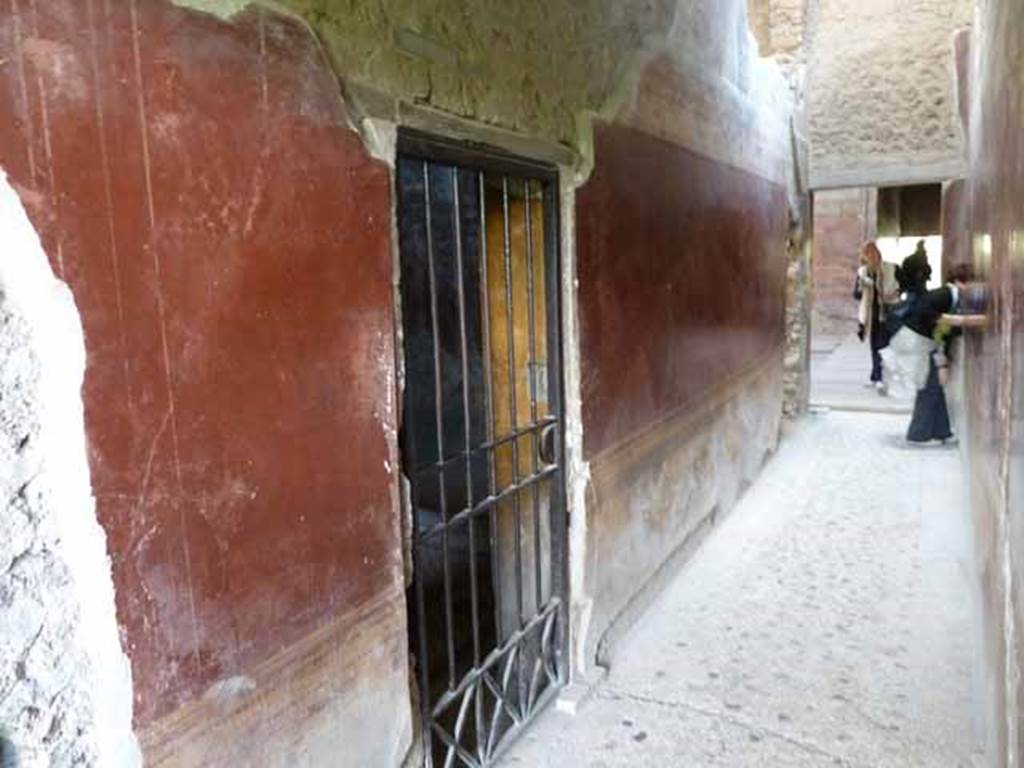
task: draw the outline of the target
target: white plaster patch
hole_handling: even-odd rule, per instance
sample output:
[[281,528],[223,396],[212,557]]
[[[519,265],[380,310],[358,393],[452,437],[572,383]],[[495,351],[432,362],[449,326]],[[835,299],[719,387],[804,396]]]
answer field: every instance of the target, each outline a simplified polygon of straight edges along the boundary
[[591,481],[589,464],[584,460],[583,445],[580,330],[579,325],[575,230],[575,182],[583,181],[570,168],[560,168],[561,209],[562,309],[564,403],[563,410],[566,490],[568,503],[569,529],[568,538],[570,619],[570,663],[574,674],[586,675],[592,659],[584,651],[594,600],[585,579],[587,527],[586,494]]
[[130,669],[119,643],[112,582],[104,534],[96,519],[87,460],[81,388],[85,367],[85,348],[80,320],[68,287],[53,276],[49,261],[19,199],[0,168],[0,237],[5,247],[0,263],[0,455],[7,470],[0,477],[6,505],[0,518],[0,541],[17,541],[16,552],[0,550],[7,568],[0,575],[0,720],[17,761],[43,760],[46,765],[135,766],[141,760],[131,728],[132,696]]
[[393,168],[395,164],[397,140],[397,125],[392,121],[368,117],[361,121],[361,134],[364,145],[373,158],[384,163]]
[[258,689],[255,681],[243,675],[239,675],[219,680],[209,687],[204,695],[204,699],[212,703],[226,715],[240,706],[248,696]]
[[216,16],[222,19],[229,19],[243,10],[251,4],[252,0],[171,0],[176,5]]

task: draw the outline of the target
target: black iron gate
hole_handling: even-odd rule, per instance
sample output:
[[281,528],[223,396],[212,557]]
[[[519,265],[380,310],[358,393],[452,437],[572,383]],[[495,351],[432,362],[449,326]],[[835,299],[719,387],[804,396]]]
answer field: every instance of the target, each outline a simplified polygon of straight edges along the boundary
[[415,659],[426,760],[434,766],[485,766],[556,692],[565,676],[565,578],[566,520],[562,457],[557,178],[555,169],[489,150],[455,145],[416,133],[401,132],[396,168],[405,374],[402,449],[414,518],[414,582],[409,594],[411,645]]

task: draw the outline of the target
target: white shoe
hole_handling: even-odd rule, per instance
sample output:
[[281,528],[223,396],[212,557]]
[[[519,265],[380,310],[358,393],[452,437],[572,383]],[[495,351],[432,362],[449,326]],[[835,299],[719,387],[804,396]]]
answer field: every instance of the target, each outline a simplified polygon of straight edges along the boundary
[[884,397],[888,395],[888,388],[884,381],[875,382],[875,386],[879,395]]

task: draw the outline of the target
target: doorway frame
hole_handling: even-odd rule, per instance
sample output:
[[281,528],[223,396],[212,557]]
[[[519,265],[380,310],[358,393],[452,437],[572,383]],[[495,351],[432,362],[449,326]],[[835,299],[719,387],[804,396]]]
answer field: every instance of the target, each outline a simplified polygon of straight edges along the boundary
[[[534,721],[534,716],[547,708],[572,681],[575,658],[574,596],[573,559],[583,554],[575,551],[572,529],[576,516],[570,504],[569,486],[576,462],[582,461],[582,445],[570,451],[568,434],[581,432],[578,411],[566,406],[574,400],[568,396],[566,369],[567,333],[570,337],[577,382],[579,364],[578,323],[567,321],[566,304],[575,312],[575,284],[565,282],[566,250],[574,241],[563,229],[564,214],[574,197],[575,185],[565,186],[566,169],[563,152],[530,154],[554,155],[549,159],[539,159],[500,147],[500,143],[461,136],[457,138],[415,125],[393,124],[389,151],[393,185],[393,243],[396,381],[396,401],[399,415],[406,385],[400,244],[397,236],[399,219],[397,162],[401,156],[508,177],[522,176],[542,186],[546,295],[549,405],[558,420],[555,444],[557,471],[552,479],[551,592],[558,597],[555,661],[559,682],[539,696],[531,716],[506,730],[491,760],[499,758]],[[409,681],[413,716],[412,751],[404,764],[429,765],[429,735],[425,730],[432,702],[422,686],[413,663],[419,649],[409,646]],[[407,590],[415,587],[414,561],[415,513],[410,500],[410,484],[405,475],[403,458],[399,449],[397,460]],[[410,639],[418,629],[406,620]],[[518,141],[516,150],[532,146],[530,142]]]

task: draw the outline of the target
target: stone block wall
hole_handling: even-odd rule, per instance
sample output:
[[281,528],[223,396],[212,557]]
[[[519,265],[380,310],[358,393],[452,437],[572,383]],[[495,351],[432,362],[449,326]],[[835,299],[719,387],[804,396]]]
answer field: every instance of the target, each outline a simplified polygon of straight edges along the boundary
[[809,0],[770,0],[771,55],[798,58],[802,58],[805,40]]
[[811,150],[811,175],[813,188],[890,185],[918,181],[942,181],[963,175],[963,138],[958,119],[954,67],[954,33],[972,22],[971,0],[926,0],[899,3],[892,0],[817,0],[808,16],[807,103]]

